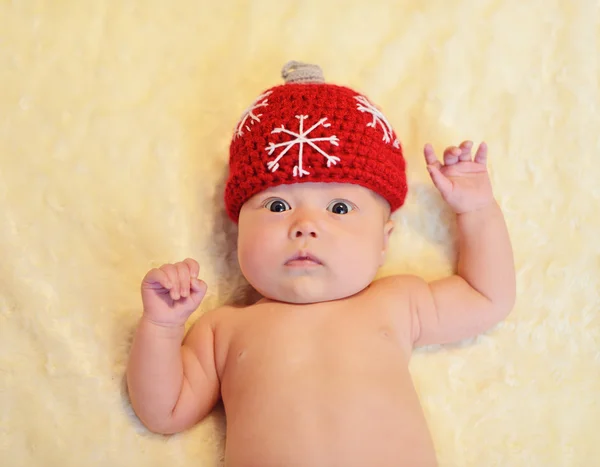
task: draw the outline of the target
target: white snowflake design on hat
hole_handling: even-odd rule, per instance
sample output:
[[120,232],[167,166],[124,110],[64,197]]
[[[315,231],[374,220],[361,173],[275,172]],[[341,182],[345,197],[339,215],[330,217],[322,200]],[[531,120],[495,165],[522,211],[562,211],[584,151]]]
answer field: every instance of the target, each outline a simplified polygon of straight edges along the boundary
[[[252,103],[243,113],[236,127],[233,138],[234,140],[239,137],[244,135],[243,128],[250,132],[251,128],[248,124],[253,125],[257,122],[260,122],[260,118],[263,114],[255,114],[254,111],[259,108],[268,106],[268,97],[273,91],[267,91],[256,98]],[[250,120],[248,123],[248,118]]]
[[299,144],[298,160],[298,164],[294,166],[293,173],[293,177],[300,177],[311,174],[303,166],[303,152],[304,144],[307,144],[326,158],[328,167],[335,164],[340,161],[340,158],[328,154],[314,143],[326,141],[338,147],[339,139],[334,135],[327,137],[309,138],[311,132],[320,126],[327,128],[331,126],[330,122],[326,124],[327,118],[322,118],[309,129],[304,130],[304,121],[310,117],[306,115],[297,115],[295,116],[299,121],[299,128],[297,133],[289,130],[282,125],[271,132],[273,134],[280,133],[284,133],[294,137],[291,140],[276,144],[271,141],[266,149],[270,157],[274,153],[277,148],[283,147],[284,149],[279,153],[275,159],[267,162],[267,168],[273,172],[277,171],[279,167],[279,161],[294,145]]
[[[356,109],[364,113],[370,113],[373,117],[373,121],[367,124],[368,127],[376,128],[378,123],[383,131],[383,141],[386,143],[390,143],[394,134],[391,125],[381,111],[364,96],[360,95],[353,97],[358,101]],[[396,137],[393,142],[393,147],[400,148],[400,143]]]

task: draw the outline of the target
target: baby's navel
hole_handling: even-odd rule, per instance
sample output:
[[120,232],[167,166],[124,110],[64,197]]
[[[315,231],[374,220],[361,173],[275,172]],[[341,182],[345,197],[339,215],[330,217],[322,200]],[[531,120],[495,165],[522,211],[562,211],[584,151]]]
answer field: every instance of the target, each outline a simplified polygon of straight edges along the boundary
[[246,351],[244,348],[237,353],[237,359],[238,361],[244,359],[246,356]]

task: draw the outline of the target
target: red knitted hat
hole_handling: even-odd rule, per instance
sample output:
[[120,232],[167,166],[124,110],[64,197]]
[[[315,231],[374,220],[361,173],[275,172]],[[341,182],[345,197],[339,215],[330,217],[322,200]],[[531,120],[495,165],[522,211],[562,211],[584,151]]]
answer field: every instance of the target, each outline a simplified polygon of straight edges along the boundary
[[392,212],[401,207],[407,194],[406,167],[401,146],[391,126],[380,110],[364,96],[349,88],[325,83],[319,66],[290,62],[283,67],[282,75],[286,83],[269,89],[260,95],[244,113],[236,127],[230,147],[229,174],[225,189],[225,203],[229,217],[237,223],[241,206],[255,194],[276,185],[308,182],[333,182],[358,184],[376,192],[389,202]]

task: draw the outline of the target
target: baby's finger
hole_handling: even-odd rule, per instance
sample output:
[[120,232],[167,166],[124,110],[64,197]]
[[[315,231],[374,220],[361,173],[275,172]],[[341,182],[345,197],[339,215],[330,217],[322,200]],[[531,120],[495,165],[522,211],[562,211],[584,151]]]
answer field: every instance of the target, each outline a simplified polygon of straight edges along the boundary
[[191,282],[192,290],[192,298],[196,298],[194,299],[201,301],[206,293],[207,289],[207,284],[203,281],[200,280],[196,278],[192,278]]
[[452,182],[442,174],[440,170],[436,166],[429,165],[427,168],[429,172],[433,182],[436,187],[442,195],[448,195],[452,190]]
[[202,282],[201,280],[196,278],[192,278],[191,281],[191,286],[192,290],[198,292],[205,288],[206,285],[203,280]]
[[184,262],[176,263],[177,272],[179,280],[180,294],[184,298],[189,296],[191,284],[190,283],[190,273],[188,265]]
[[197,307],[203,300],[206,294],[207,290],[207,285],[205,282],[195,278],[191,278],[191,291],[189,300]]
[[179,280],[177,270],[174,264],[165,264],[160,267],[160,271],[161,270],[168,276],[169,280],[172,285],[169,289],[170,289],[170,295],[173,300],[178,300],[180,297]]
[[184,263],[188,265],[190,273],[190,277],[195,278],[197,278],[199,274],[199,266],[198,262],[191,258],[185,258]]
[[434,166],[438,168],[441,167],[441,163],[438,160],[434,150],[431,144],[426,144],[424,148],[424,153],[425,159],[427,164],[430,165]]
[[153,268],[147,273],[142,282],[142,286],[150,288],[156,288],[156,285],[165,289],[170,290],[173,286],[167,274],[162,270],[157,268]]
[[479,163],[485,166],[487,163],[487,154],[488,150],[486,142],[482,142],[479,146],[477,151],[475,155],[474,162]]
[[471,151],[473,144],[471,141],[464,141],[460,146],[461,153],[459,157],[460,162],[461,161],[471,161],[472,156]]
[[444,165],[452,165],[458,162],[460,154],[462,153],[461,149],[455,146],[452,146],[447,148],[444,152]]

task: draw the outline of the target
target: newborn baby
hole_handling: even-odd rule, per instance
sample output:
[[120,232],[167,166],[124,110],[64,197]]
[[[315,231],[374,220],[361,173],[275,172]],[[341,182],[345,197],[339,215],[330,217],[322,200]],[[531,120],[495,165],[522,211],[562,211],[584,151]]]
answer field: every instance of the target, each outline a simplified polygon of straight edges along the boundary
[[185,335],[185,323],[204,298],[207,285],[199,279],[199,264],[192,259],[150,270],[142,281],[143,313],[134,338],[127,371],[127,383],[133,408],[144,425],[153,432],[168,434],[182,431],[201,421],[222,398],[227,419],[225,461],[226,467],[361,467],[436,466],[435,449],[408,370],[411,352],[417,346],[455,342],[484,332],[509,315],[515,300],[515,276],[512,251],[503,215],[495,200],[486,167],[487,149],[483,142],[473,156],[471,141],[447,148],[440,162],[429,144],[423,152],[432,181],[457,216],[460,255],[456,274],[430,283],[410,274],[374,279],[383,262],[394,225],[390,217],[405,201],[407,186],[402,147],[384,114],[364,96],[349,88],[325,83],[320,68],[291,61],[283,70],[285,84],[271,88],[259,96],[243,115],[232,137],[225,204],[232,221],[238,223],[238,260],[243,275],[264,298],[247,308],[225,307],[204,313]]

